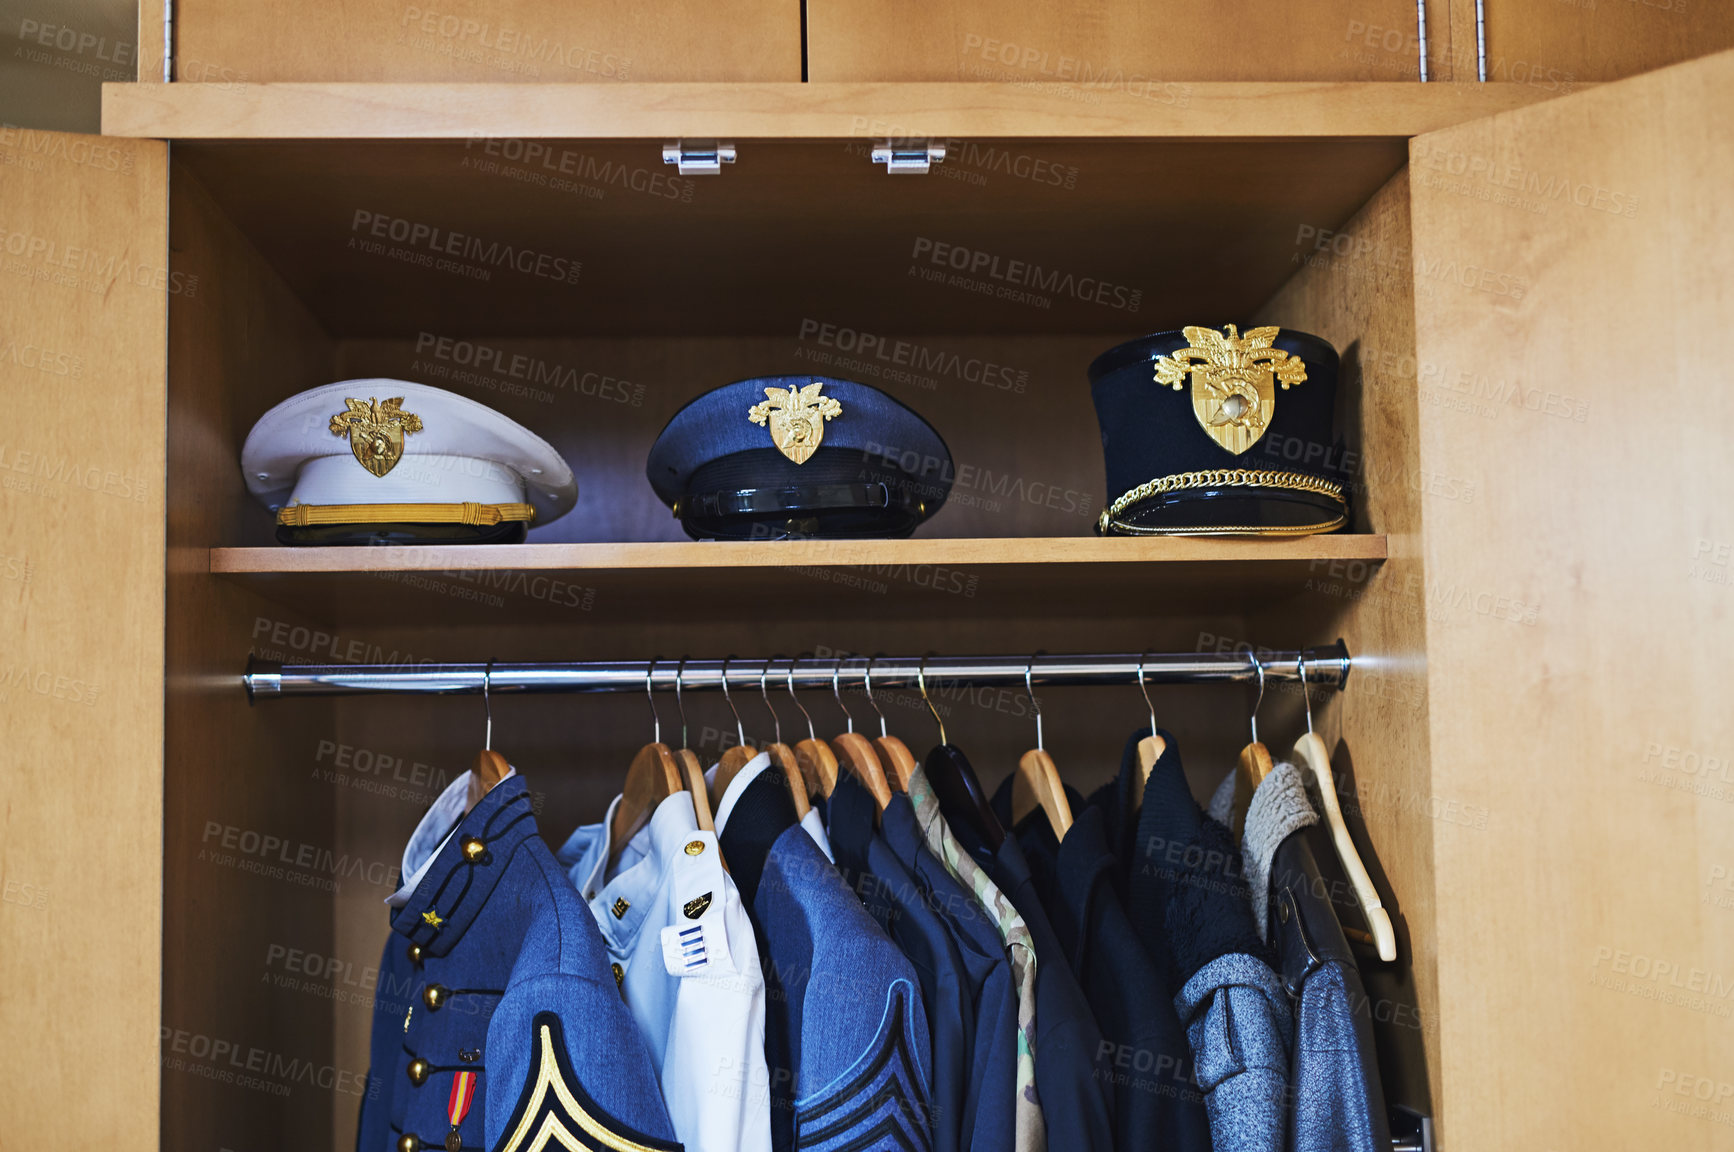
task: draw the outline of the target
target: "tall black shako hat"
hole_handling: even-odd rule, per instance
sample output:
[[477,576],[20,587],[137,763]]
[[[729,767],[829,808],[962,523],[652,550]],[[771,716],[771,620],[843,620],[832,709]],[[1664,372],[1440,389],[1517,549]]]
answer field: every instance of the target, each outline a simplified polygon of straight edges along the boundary
[[1332,440],[1338,357],[1331,345],[1316,336],[1272,326],[1246,330],[1230,324],[1220,330],[1197,326],[1149,335],[1106,351],[1089,368],[1092,396],[1101,428],[1109,503],[1097,522],[1101,534],[1246,535],[1289,536],[1334,531],[1346,523],[1348,511],[1343,485],[1329,466],[1342,459]]
[[915,412],[875,387],[837,378],[803,375],[760,377],[733,382],[699,396],[675,414],[654,442],[647,463],[647,479],[695,539],[858,538],[905,538],[944,504],[953,479],[951,456],[942,437]]

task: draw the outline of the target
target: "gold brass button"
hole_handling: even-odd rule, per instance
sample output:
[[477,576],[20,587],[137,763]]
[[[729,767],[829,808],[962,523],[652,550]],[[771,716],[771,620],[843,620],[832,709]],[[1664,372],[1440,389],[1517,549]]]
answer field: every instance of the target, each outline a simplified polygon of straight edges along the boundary
[[431,1071],[431,1065],[425,1059],[418,1057],[410,1062],[407,1068],[408,1077],[413,1085],[420,1086],[426,1081]]
[[419,966],[422,962],[424,952],[422,946],[418,944],[413,944],[408,947],[407,951],[408,959],[414,964]]
[[404,1134],[397,1143],[398,1152],[418,1152],[422,1148],[422,1144],[418,1137],[412,1134]]
[[441,984],[431,984],[424,988],[423,997],[424,1001],[430,1010],[438,1010],[449,998],[449,990]]
[[487,844],[480,839],[472,836],[464,836],[460,842],[463,856],[466,861],[473,864],[481,860],[487,851]]
[[686,844],[684,850],[687,855],[696,857],[704,852],[705,848],[704,842],[698,840],[694,840]]

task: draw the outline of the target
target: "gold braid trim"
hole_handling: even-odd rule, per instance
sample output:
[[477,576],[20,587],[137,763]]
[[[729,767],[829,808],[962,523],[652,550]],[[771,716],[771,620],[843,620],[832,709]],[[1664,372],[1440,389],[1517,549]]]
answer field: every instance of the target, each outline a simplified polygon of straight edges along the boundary
[[[1112,531],[1122,534],[1157,535],[1229,535],[1291,536],[1314,534],[1334,530],[1346,523],[1346,504],[1340,484],[1299,473],[1242,469],[1216,469],[1182,473],[1156,478],[1127,492],[1112,502],[1098,518],[1098,533],[1105,535]],[[1327,496],[1345,509],[1330,521],[1312,525],[1264,528],[1209,526],[1153,528],[1122,522],[1118,518],[1128,507],[1166,493],[1195,489],[1220,487],[1257,487],[1307,492]]]
[[492,504],[465,503],[457,504],[399,504],[293,505],[280,509],[277,519],[278,525],[299,527],[323,525],[385,523],[452,524],[491,526],[506,521],[534,521],[535,509],[527,503]]

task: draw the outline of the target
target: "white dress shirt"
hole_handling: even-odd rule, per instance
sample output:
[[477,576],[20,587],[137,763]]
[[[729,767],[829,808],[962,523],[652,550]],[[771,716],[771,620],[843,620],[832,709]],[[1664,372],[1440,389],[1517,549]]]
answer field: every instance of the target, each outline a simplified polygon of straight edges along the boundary
[[715,834],[699,830],[690,794],[683,791],[661,801],[648,822],[626,843],[616,867],[609,872],[610,827],[621,798],[615,799],[602,823],[579,828],[557,855],[599,924],[620,989],[659,1068],[662,1091],[677,1136],[689,1152],[770,1152],[769,1081],[764,1052],[766,998],[755,934],[736,887],[723,868]]

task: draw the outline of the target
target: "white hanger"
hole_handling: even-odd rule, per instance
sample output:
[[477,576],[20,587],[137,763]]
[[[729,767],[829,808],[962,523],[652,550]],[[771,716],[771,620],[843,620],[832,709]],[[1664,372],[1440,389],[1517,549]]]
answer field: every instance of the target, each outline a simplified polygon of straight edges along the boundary
[[1369,927],[1380,961],[1393,961],[1397,956],[1394,928],[1347,829],[1337,795],[1328,750],[1322,739],[1314,732],[1306,679],[1305,659],[1303,655],[1297,661],[1306,713],[1307,731],[1294,745],[1294,756],[1315,776],[1335,849]]

